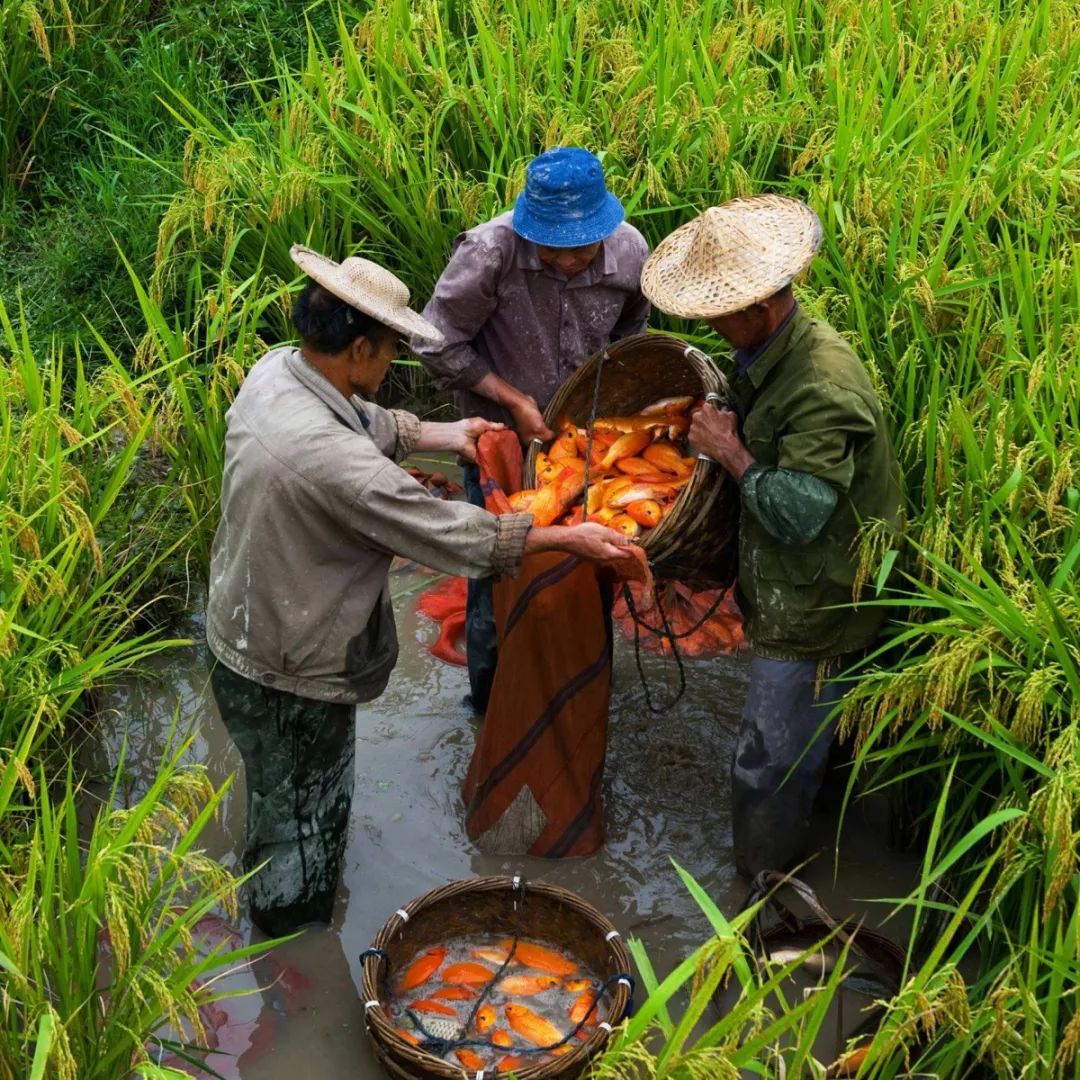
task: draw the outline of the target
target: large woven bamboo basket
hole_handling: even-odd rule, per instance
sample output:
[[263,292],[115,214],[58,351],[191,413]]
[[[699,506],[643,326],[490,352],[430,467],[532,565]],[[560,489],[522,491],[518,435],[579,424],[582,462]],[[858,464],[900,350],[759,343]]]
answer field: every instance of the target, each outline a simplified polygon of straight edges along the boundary
[[[620,340],[586,360],[552,398],[543,416],[550,427],[566,417],[584,430],[593,414],[597,369],[601,369],[595,416],[631,415],[657,399],[670,396],[718,394],[722,400],[728,397],[727,381],[708,356],[679,338],[665,334],[644,334]],[[699,458],[691,478],[668,515],[639,540],[657,577],[711,587],[727,587],[735,579],[740,498],[737,486],[721,466]],[[525,487],[535,487],[536,444],[526,456]]]
[[[630,957],[615,928],[598,910],[565,888],[500,875],[451,882],[412,901],[389,918],[372,941],[372,949],[384,952],[390,961],[371,954],[363,958],[363,1002],[379,1002],[378,1006],[365,1005],[367,1027],[377,1058],[389,1076],[402,1080],[474,1080],[473,1073],[420,1050],[398,1036],[388,1014],[389,976],[407,966],[421,951],[435,944],[468,935],[511,936],[515,934],[544,943],[570,953],[602,980],[630,971]],[[587,1041],[575,1043],[573,1051],[553,1061],[515,1071],[520,1080],[571,1080],[584,1074],[591,1060],[603,1050],[610,1034],[598,1025]],[[618,982],[603,998],[598,1018],[613,1027],[621,1021],[631,1000],[628,987]],[[494,1070],[486,1070],[488,1078],[497,1075]]]

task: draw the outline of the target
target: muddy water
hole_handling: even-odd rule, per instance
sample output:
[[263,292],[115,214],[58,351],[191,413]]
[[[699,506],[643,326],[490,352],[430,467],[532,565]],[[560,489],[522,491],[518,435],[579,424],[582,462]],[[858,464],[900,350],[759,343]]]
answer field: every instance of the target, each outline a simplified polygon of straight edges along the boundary
[[[432,659],[423,647],[435,637],[434,625],[413,611],[416,595],[431,579],[409,570],[391,576],[403,654],[384,697],[358,709],[354,812],[334,920],[329,931],[310,931],[231,981],[234,986],[270,985],[261,993],[229,1003],[221,1050],[207,1062],[225,1077],[247,1080],[295,1080],[299,1076],[361,1080],[382,1076],[368,1049],[358,1001],[361,973],[357,957],[389,915],[406,901],[448,880],[492,873],[515,873],[573,889],[606,913],[623,934],[643,940],[657,968],[665,973],[708,935],[708,926],[674,872],[672,859],[691,872],[726,913],[735,913],[747,891],[732,864],[727,770],[748,674],[744,656],[687,662],[688,693],[660,719],[649,717],[630,645],[617,641],[606,788],[606,843],[600,854],[581,860],[554,862],[478,855],[463,832],[459,788],[474,742],[474,721],[464,703],[466,672]],[[182,731],[197,732],[192,758],[204,763],[218,782],[239,771],[216,827],[204,839],[209,851],[234,866],[243,841],[245,811],[241,763],[214,709],[202,648],[194,645],[159,658],[144,680],[113,695],[105,720],[106,742],[112,759],[127,736],[126,782],[132,795],[147,785],[175,715]],[[887,909],[871,898],[903,896],[914,877],[914,861],[886,849],[881,810],[851,811],[840,844],[839,873],[834,877],[835,822],[821,818],[819,855],[804,876],[837,914],[866,913],[868,924],[878,924]],[[645,656],[646,674],[660,688],[675,686],[675,671],[663,657]],[[201,639],[198,619],[188,629],[192,639]],[[243,936],[259,933],[242,921]]]

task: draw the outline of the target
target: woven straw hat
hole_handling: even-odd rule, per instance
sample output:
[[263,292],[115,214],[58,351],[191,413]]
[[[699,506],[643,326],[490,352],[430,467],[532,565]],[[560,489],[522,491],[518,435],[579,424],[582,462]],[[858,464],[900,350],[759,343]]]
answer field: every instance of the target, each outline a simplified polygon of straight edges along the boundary
[[408,306],[410,294],[406,285],[392,273],[376,263],[360,257],[348,257],[340,264],[298,243],[290,248],[290,256],[300,269],[340,299],[364,313],[414,339],[420,339],[439,345],[445,340],[441,331]]
[[776,294],[809,265],[822,240],[822,225],[813,209],[796,199],[773,195],[738,198],[709,209],[665,238],[648,258],[642,272],[641,289],[645,296],[663,312],[686,318],[712,318],[741,310]]

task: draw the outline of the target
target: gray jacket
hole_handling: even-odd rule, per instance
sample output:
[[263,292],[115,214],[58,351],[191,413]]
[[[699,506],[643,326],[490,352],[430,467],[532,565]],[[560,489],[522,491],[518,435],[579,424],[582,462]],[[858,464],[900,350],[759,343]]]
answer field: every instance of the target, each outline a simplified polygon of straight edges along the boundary
[[517,572],[531,520],[529,515],[494,516],[467,503],[436,499],[394,463],[409,454],[420,436],[420,422],[409,413],[385,410],[358,398],[347,400],[292,347],[273,349],[252,368],[228,414],[220,521],[212,548],[207,624],[208,644],[217,658],[241,676],[308,698],[346,702],[368,701],[382,693],[397,658],[397,640],[386,577],[392,556],[398,553],[445,573],[475,577]]

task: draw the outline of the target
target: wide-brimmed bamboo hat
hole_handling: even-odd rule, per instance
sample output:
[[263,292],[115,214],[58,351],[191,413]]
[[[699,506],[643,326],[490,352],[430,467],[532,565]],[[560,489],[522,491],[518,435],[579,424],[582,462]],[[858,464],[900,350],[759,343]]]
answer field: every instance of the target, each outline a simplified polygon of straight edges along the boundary
[[375,262],[356,256],[350,257],[339,263],[297,243],[290,248],[290,256],[299,268],[338,298],[382,323],[412,338],[439,344],[445,339],[441,331],[409,307],[410,292],[405,284],[392,273]]
[[686,318],[709,318],[730,314],[768,298],[786,286],[809,265],[822,240],[822,224],[813,209],[798,200],[773,194],[735,199],[709,209],[665,238],[648,258],[642,272],[641,291],[660,311]]

